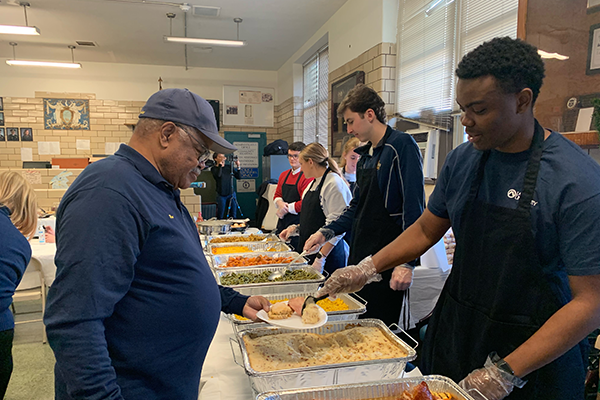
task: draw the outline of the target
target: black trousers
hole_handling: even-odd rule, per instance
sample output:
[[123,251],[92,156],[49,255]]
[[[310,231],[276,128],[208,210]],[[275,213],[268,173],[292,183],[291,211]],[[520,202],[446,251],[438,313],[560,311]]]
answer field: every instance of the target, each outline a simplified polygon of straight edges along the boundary
[[14,329],[11,329],[0,332],[0,398],[4,398],[6,391],[13,369],[12,348],[14,333]]

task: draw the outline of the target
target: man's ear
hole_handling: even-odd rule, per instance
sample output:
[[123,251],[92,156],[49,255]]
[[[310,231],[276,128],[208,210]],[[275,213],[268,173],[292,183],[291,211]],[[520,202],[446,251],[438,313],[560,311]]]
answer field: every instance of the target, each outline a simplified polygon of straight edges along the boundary
[[174,135],[177,131],[177,127],[171,122],[166,122],[160,127],[159,132],[159,140],[162,148],[168,147],[170,141],[174,141]]
[[529,88],[525,88],[519,92],[516,97],[517,103],[517,109],[516,107],[517,114],[522,114],[532,108],[533,104],[533,91]]
[[369,109],[366,110],[364,114],[364,117],[367,118],[368,122],[373,122],[373,121],[376,117],[374,110],[369,108]]

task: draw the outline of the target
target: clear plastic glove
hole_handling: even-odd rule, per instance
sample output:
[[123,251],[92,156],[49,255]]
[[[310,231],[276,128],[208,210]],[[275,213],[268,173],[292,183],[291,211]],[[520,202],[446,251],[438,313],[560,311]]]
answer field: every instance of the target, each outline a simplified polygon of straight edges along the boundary
[[383,278],[378,274],[370,256],[368,256],[357,265],[350,266],[336,270],[325,282],[324,286],[318,291],[315,297],[319,297],[327,294],[331,296],[341,293],[350,293],[358,291],[364,287],[368,283],[380,281]]
[[279,235],[280,239],[284,241],[284,242],[288,242],[289,238],[293,236],[298,236],[299,234],[298,230],[297,225],[290,225],[290,226],[282,231]]
[[412,286],[413,274],[413,269],[409,267],[399,266],[394,268],[390,281],[390,289],[397,291],[402,291],[406,290]]
[[322,246],[325,242],[325,237],[321,232],[317,231],[317,232],[311,235],[305,243],[303,250],[304,251],[308,252],[309,254],[313,254],[317,252]]
[[[499,400],[503,399],[511,393],[515,386],[522,387],[526,382],[515,376],[507,372],[502,370],[493,363],[490,357],[488,357],[483,368],[477,369],[472,372],[458,384],[464,389],[467,390],[472,397],[476,400]],[[485,398],[480,395],[475,391],[470,389],[477,389]]]
[[317,272],[322,273],[323,271],[324,266],[326,262],[326,258],[324,255],[319,258],[315,258],[315,259],[312,265],[312,269],[313,267]]
[[288,203],[281,201],[280,200],[277,204],[277,206],[276,215],[281,219],[289,212],[288,207]]

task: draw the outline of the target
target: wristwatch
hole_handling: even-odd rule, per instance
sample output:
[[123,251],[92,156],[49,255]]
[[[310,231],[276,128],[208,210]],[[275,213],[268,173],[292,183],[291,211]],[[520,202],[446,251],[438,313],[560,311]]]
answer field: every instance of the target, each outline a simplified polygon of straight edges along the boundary
[[316,253],[316,258],[318,259],[326,257],[320,250]]
[[511,368],[509,364],[494,351],[494,352],[490,353],[489,357],[493,364],[501,370],[513,376],[515,376],[513,369]]

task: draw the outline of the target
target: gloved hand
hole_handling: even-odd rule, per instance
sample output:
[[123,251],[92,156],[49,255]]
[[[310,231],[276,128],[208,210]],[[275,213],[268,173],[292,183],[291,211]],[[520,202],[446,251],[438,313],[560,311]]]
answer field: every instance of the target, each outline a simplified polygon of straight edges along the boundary
[[[503,399],[511,393],[515,386],[521,388],[526,382],[508,372],[501,369],[488,357],[483,368],[477,369],[472,372],[458,384],[465,390],[476,389],[489,400],[499,400]],[[474,391],[468,392],[475,400],[486,400]]]
[[318,251],[325,242],[325,237],[321,232],[317,231],[317,232],[311,235],[305,243],[303,250],[304,251],[308,252],[310,254],[314,254],[314,252]]
[[348,293],[355,292],[361,289],[368,283],[380,281],[383,278],[378,274],[370,255],[357,264],[336,270],[325,282],[324,286],[318,291],[315,297],[319,297],[327,294],[331,296],[341,293]]
[[276,205],[277,205],[276,215],[281,219],[289,212],[288,207],[288,203],[285,202],[281,200],[279,200]]
[[397,291],[401,291],[406,290],[411,287],[412,283],[413,275],[413,269],[402,265],[394,268],[390,281],[390,289]]
[[326,256],[322,255],[320,258],[316,257],[312,265],[312,266],[317,272],[322,273],[326,260]]
[[298,235],[297,230],[297,225],[290,225],[290,226],[282,231],[279,235],[280,239],[284,241],[285,242],[287,242],[291,236],[296,236]]

